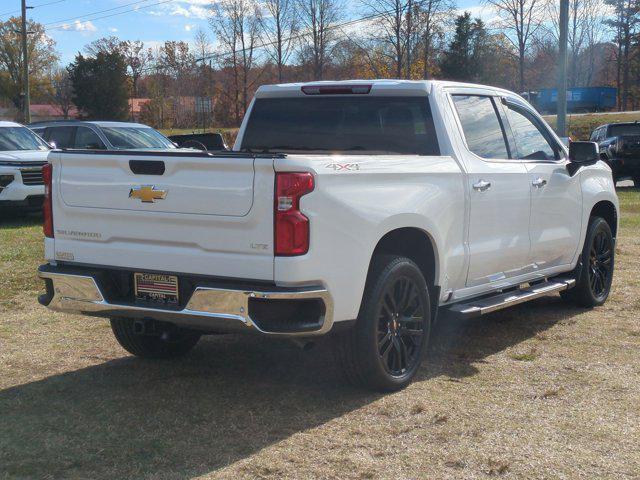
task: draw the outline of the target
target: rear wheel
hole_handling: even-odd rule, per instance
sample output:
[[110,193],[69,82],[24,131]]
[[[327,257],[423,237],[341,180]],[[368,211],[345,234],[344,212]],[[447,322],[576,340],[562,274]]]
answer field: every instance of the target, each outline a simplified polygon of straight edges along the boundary
[[354,384],[377,390],[389,391],[401,389],[410,383],[420,366],[429,339],[431,323],[430,299],[426,281],[417,265],[408,258],[391,255],[380,255],[374,257],[368,279],[361,309],[355,326],[339,338],[336,347],[336,358],[347,377]]
[[589,308],[604,304],[609,295],[614,271],[615,246],[610,226],[602,217],[591,217],[585,241],[581,255],[581,266],[578,270],[579,274],[576,278],[576,283],[575,287],[563,293],[562,297],[580,306]]
[[201,335],[197,332],[177,327],[168,323],[149,320],[135,320],[127,318],[111,318],[111,324],[112,330],[119,344],[131,354],[144,358],[165,359],[179,357],[188,353],[197,343]]
[[640,188],[640,176],[635,176],[633,179],[634,184],[635,188]]

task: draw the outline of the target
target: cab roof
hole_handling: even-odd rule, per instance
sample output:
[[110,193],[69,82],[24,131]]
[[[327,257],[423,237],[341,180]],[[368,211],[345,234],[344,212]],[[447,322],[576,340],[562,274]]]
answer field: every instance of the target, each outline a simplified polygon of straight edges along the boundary
[[90,120],[76,120],[70,119],[68,120],[58,120],[34,122],[28,125],[32,127],[63,126],[68,125],[72,126],[83,125],[95,125],[99,127],[127,127],[148,128],[152,128],[147,125],[133,122],[110,121]]
[[15,122],[9,121],[0,121],[0,128],[3,127],[21,127],[24,126],[20,124]]
[[303,82],[297,83],[266,85],[260,86],[256,93],[256,98],[286,96],[302,96],[303,87],[338,87],[371,86],[370,95],[409,95],[424,96],[430,94],[434,88],[446,88],[453,87],[469,89],[486,89],[505,94],[516,95],[515,93],[496,87],[485,85],[439,80],[411,80],[389,79],[354,79],[352,80]]

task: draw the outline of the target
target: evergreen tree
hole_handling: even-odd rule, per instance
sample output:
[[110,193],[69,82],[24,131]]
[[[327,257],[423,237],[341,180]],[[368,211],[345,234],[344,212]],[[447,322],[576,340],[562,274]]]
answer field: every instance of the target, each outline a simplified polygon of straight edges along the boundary
[[70,65],[68,69],[74,92],[73,102],[87,119],[112,120],[125,120],[129,118],[128,105],[128,81],[125,60],[119,52],[97,52],[95,57],[85,57],[81,54],[77,55],[74,63]]
[[455,19],[455,33],[443,58],[441,66],[442,76],[447,79],[471,82],[479,82],[483,77],[483,65],[488,53],[488,36],[483,22],[479,19],[472,19],[470,12],[465,12]]

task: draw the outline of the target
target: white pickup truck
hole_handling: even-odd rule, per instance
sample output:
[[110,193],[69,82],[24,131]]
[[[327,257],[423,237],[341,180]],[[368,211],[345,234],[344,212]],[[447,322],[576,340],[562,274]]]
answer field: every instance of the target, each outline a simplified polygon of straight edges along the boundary
[[331,333],[338,359],[350,379],[375,389],[392,390],[407,385],[420,366],[437,312],[471,318],[554,292],[587,308],[606,301],[612,280],[619,207],[610,168],[599,159],[595,143],[574,141],[568,150],[532,107],[516,94],[492,87],[436,81],[377,80],[261,86],[249,108],[232,152],[52,151],[46,168],[45,251],[48,263],[38,270],[47,287],[39,302],[53,309],[109,318],[117,340],[128,352],[145,357],[171,357],[187,353],[204,333],[249,332],[308,340]]
[[47,159],[50,148],[42,139],[26,127],[14,122],[0,121],[0,219],[12,210],[35,210],[41,208],[44,196],[44,188],[42,172],[43,165],[47,163]]

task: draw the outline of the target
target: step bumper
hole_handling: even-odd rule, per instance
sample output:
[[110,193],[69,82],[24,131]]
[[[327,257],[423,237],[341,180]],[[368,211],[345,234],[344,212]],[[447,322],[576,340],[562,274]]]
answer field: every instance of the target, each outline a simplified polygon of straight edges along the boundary
[[[214,332],[242,332],[284,336],[316,336],[328,333],[333,325],[333,302],[330,294],[324,287],[309,287],[294,289],[254,289],[214,288],[203,286],[196,286],[183,309],[175,310],[109,302],[93,276],[56,271],[51,265],[43,265],[38,272],[39,277],[44,280],[47,286],[47,293],[39,297],[40,303],[51,310],[100,317],[121,317],[164,321],[184,327]],[[294,323],[290,331],[271,331],[261,327],[259,323],[251,318],[251,304],[253,300],[262,301],[273,301],[274,306],[281,300],[300,301],[309,300],[320,300],[324,306],[323,311],[315,323],[297,329]]]

